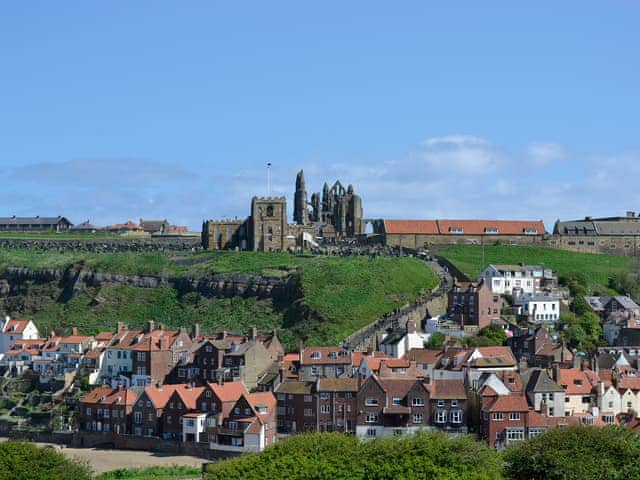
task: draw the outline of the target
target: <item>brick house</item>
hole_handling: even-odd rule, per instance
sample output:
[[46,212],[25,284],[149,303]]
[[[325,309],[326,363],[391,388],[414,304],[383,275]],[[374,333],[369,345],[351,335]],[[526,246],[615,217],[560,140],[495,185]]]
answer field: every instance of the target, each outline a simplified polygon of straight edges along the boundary
[[363,383],[357,394],[357,408],[356,433],[359,437],[368,438],[374,438],[387,435],[396,435],[413,432],[429,426],[429,416],[428,391],[420,379],[380,379],[375,375],[371,375]]
[[153,436],[158,437],[162,436],[162,415],[169,399],[179,385],[147,386],[134,404],[132,415],[132,434],[139,436]]
[[133,390],[120,387],[113,389],[109,387],[99,387],[94,389],[79,401],[79,429],[87,431],[109,432],[113,432],[117,434],[127,434],[131,433],[131,414],[137,398],[137,393]]
[[277,400],[277,424],[278,432],[283,433],[291,433],[314,432],[317,428],[317,395],[314,388],[315,383],[295,380],[286,380],[279,385],[274,392]]
[[357,403],[358,379],[354,378],[322,378],[317,380],[315,387],[317,395],[317,407],[318,431],[341,432],[354,432],[357,418]]
[[162,428],[161,433],[162,438],[167,439],[181,439],[183,431],[181,419],[185,414],[194,412],[198,410],[197,402],[200,396],[204,391],[206,387],[195,387],[188,384],[184,385],[178,385],[168,399],[161,414],[160,423]]
[[549,333],[547,327],[543,325],[536,328],[518,328],[514,330],[514,335],[507,339],[507,345],[511,348],[513,353],[518,361],[524,360],[529,367],[550,368],[555,364],[570,365],[573,361],[573,355],[563,342],[554,342]]
[[178,362],[189,358],[192,341],[188,333],[182,329],[174,330],[165,330],[161,325],[156,329],[153,321],[149,321],[145,334],[128,348],[131,356],[131,362],[132,384],[136,386],[147,386],[159,382],[163,382]]
[[454,282],[448,296],[448,312],[459,325],[463,329],[467,328],[480,329],[490,325],[493,320],[500,320],[500,311],[503,305],[503,302],[499,294],[491,292],[488,285],[482,280],[478,282]]
[[467,421],[467,395],[464,384],[461,380],[433,380],[427,388],[429,393],[429,409],[431,413],[431,425],[441,430],[451,433],[460,433],[465,434],[468,432]]
[[481,410],[480,433],[481,438],[488,443],[491,448],[503,448],[514,442],[524,441],[526,438],[527,416],[529,408],[526,398],[523,394],[512,394],[508,395],[497,395],[492,398],[486,399],[488,400]]
[[216,450],[239,452],[258,452],[275,443],[277,430],[276,411],[276,400],[271,392],[261,392],[257,393],[244,394],[235,402],[228,415],[223,417],[221,422],[209,430],[210,448]]

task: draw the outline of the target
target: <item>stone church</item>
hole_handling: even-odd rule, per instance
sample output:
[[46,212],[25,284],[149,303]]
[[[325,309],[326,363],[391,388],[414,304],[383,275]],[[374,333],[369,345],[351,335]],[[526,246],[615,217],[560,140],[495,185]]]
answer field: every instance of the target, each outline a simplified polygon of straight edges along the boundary
[[202,244],[205,249],[232,249],[262,251],[282,251],[297,247],[307,247],[314,244],[320,239],[335,239],[351,238],[364,233],[363,211],[361,198],[355,194],[353,186],[349,185],[346,190],[338,180],[331,188],[325,182],[322,193],[313,193],[308,202],[304,172],[300,171],[296,178],[294,201],[293,224],[287,222],[286,197],[253,197],[251,203],[251,212],[249,217],[245,219],[208,220],[203,222],[202,231]]

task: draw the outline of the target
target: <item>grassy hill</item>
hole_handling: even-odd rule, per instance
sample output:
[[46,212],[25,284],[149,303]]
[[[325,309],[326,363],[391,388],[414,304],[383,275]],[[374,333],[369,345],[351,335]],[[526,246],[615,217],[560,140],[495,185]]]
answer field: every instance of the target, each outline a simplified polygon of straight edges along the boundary
[[169,326],[189,326],[198,321],[205,330],[246,330],[254,324],[263,332],[278,327],[285,342],[294,346],[301,337],[308,343],[335,344],[351,333],[397,307],[414,300],[423,291],[430,291],[437,283],[437,277],[421,260],[407,258],[379,258],[351,257],[347,258],[294,256],[282,253],[234,252],[123,253],[63,253],[44,251],[5,250],[0,253],[0,273],[10,267],[27,267],[33,270],[53,268],[64,269],[71,265],[80,265],[91,270],[128,275],[148,275],[196,278],[217,274],[228,276],[238,273],[278,278],[294,275],[299,279],[302,296],[292,303],[252,297],[208,298],[196,292],[183,293],[171,288],[142,288],[127,286],[86,287],[69,299],[61,300],[62,287],[55,282],[30,282],[13,289],[13,293],[1,299],[5,311],[13,315],[32,317],[43,332],[53,329],[60,331],[75,325],[88,334],[114,326],[116,321],[125,321],[133,325],[140,325],[150,319],[162,322]]
[[476,278],[482,270],[489,264],[516,264],[520,262],[527,264],[543,264],[560,274],[572,272],[582,273],[587,279],[592,290],[607,291],[607,284],[609,278],[629,266],[632,260],[628,257],[572,252],[544,247],[515,246],[503,245],[482,246],[478,245],[441,245],[432,247],[432,253],[445,257],[471,278]]

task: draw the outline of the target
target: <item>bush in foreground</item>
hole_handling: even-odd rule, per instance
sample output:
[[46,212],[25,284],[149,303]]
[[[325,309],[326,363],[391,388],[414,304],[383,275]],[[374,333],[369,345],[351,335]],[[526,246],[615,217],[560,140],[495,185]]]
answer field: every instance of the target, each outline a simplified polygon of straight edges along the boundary
[[212,465],[208,469],[207,478],[231,480],[299,479],[318,480],[322,479],[343,480],[370,480],[395,479],[414,480],[427,478],[437,480],[501,480],[502,461],[500,455],[469,437],[450,439],[439,433],[422,433],[400,438],[393,437],[360,443],[355,437],[338,434],[314,434],[292,437],[269,448],[260,454],[250,455]]
[[23,480],[88,480],[92,478],[91,469],[83,462],[69,459],[62,453],[53,448],[39,447],[32,443],[12,441],[8,441],[0,444],[0,479]]
[[525,443],[521,443],[506,450],[504,456],[506,462],[505,477],[515,480],[612,480],[633,480],[640,479],[640,436],[633,431],[619,427],[600,428],[581,426],[553,429]]

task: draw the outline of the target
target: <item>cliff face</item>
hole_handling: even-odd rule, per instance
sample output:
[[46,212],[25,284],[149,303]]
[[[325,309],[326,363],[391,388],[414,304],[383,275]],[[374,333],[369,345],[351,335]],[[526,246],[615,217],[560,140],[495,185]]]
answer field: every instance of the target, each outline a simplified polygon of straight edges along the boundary
[[61,300],[68,301],[79,291],[86,287],[100,288],[106,286],[112,287],[125,286],[140,288],[173,288],[181,295],[194,292],[208,298],[228,298],[239,296],[282,301],[293,301],[301,296],[298,277],[294,275],[281,279],[258,276],[235,275],[229,276],[220,275],[198,278],[124,275],[98,272],[71,267],[65,270],[56,269],[30,270],[26,268],[9,268],[0,275],[0,299],[25,292],[29,285],[53,283],[66,295]]

